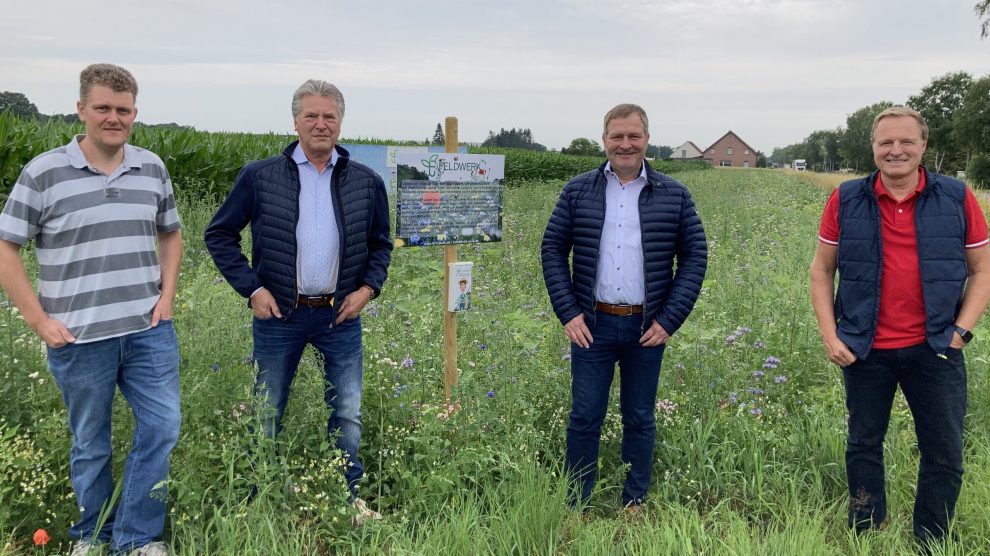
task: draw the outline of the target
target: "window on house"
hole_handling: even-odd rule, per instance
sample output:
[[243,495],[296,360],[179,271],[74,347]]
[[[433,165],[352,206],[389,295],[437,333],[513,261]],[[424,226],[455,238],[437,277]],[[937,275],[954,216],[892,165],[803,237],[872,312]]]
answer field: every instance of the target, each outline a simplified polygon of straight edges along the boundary
[[733,154],[733,147],[729,146],[728,148],[727,146],[727,152],[726,154],[730,156]]
[[732,165],[730,160],[721,160],[720,162],[720,166],[725,167],[731,167],[731,165]]
[[746,155],[750,154],[748,149],[744,149],[744,154]]
[[681,152],[681,156],[682,158],[686,158],[686,149],[682,149]]

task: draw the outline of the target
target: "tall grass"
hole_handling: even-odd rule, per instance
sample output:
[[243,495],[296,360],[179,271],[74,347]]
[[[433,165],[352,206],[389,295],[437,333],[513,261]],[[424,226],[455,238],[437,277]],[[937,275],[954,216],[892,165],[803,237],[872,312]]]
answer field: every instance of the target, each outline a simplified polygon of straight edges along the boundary
[[[562,182],[524,182],[506,192],[503,243],[460,246],[459,258],[475,262],[475,310],[459,316],[459,376],[454,411],[443,406],[443,358],[440,346],[442,253],[429,247],[396,250],[384,294],[365,309],[365,383],[362,455],[368,475],[360,490],[387,518],[359,529],[351,528],[337,454],[326,437],[320,359],[308,351],[301,365],[277,445],[266,444],[251,433],[256,406],[251,396],[250,311],[215,271],[199,238],[216,205],[198,196],[180,197],[186,243],[175,316],[182,354],[183,431],[173,457],[167,539],[179,554],[890,554],[914,553],[910,517],[919,456],[904,398],[896,399],[887,444],[889,522],[883,531],[858,538],[845,527],[844,406],[840,372],[823,355],[807,293],[807,274],[826,191],[780,172],[707,170],[680,174],[693,193],[710,239],[710,268],[695,312],[671,341],[662,368],[654,481],[644,516],[630,520],[621,510],[620,492],[625,469],[619,458],[621,430],[615,391],[602,434],[600,478],[585,516],[567,511],[561,473],[570,384],[567,343],[547,301],[539,265],[539,242]],[[69,443],[60,396],[48,376],[38,342],[0,296],[0,427],[17,427],[14,437],[0,442],[0,539],[9,539],[0,554],[34,554],[30,533],[43,526],[56,538],[42,553],[53,554],[69,545],[64,531],[75,514],[67,468]],[[955,525],[962,541],[948,547],[949,554],[983,554],[990,530],[990,393],[986,349],[989,328],[984,320],[967,352],[971,380],[963,492]],[[115,410],[115,468],[120,471],[132,424],[122,401]],[[253,485],[261,494],[248,502]]]

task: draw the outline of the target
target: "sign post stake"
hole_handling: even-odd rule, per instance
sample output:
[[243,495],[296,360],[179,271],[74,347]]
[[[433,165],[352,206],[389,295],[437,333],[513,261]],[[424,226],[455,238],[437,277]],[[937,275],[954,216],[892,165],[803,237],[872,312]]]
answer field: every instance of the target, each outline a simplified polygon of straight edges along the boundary
[[[457,249],[456,244],[444,245],[444,269],[443,288],[445,292],[444,301],[442,307],[443,315],[444,357],[444,384],[445,402],[450,405],[453,387],[457,382],[457,326],[456,313],[448,310],[450,292],[448,287],[450,268],[450,264],[457,262]],[[445,153],[458,153],[458,125],[457,118],[447,116],[445,120]]]

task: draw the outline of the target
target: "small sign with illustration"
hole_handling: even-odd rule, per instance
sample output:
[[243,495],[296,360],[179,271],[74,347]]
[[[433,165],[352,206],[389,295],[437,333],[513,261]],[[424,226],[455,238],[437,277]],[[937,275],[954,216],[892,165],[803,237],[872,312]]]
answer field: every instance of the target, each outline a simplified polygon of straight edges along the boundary
[[449,264],[448,301],[448,305],[447,310],[451,312],[467,311],[471,309],[471,295],[473,280],[472,276],[473,262],[457,262]]
[[502,184],[504,176],[504,155],[482,155],[396,152],[397,175],[396,246],[417,246],[500,241],[502,236]]

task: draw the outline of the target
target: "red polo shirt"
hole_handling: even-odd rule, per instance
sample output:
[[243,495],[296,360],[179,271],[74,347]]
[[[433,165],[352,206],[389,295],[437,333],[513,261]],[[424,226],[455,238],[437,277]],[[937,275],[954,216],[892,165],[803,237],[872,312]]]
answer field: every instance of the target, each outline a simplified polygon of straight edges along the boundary
[[[924,171],[920,167],[918,188],[899,202],[884,189],[879,173],[875,183],[875,191],[879,204],[881,219],[881,236],[883,255],[879,314],[876,335],[872,348],[893,349],[914,345],[925,341],[925,313],[915,227],[914,211],[917,198],[926,185]],[[967,222],[966,249],[984,247],[988,244],[988,231],[986,219],[972,191],[967,187],[964,207]],[[825,243],[838,246],[839,235],[839,189],[835,189],[825,205],[818,238]]]

